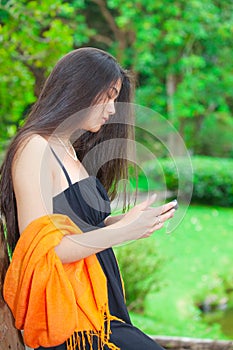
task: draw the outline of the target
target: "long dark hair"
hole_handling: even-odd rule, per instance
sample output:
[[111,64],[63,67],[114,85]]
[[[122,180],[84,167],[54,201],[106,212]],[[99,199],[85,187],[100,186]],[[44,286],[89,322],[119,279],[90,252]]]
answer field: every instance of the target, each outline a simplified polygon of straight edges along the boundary
[[[82,162],[90,151],[95,151],[97,145],[112,139],[116,140],[120,138],[121,142],[117,143],[117,153],[112,149],[107,158],[105,152],[109,151],[109,146],[94,155],[97,163],[99,154],[103,158],[99,160],[102,165],[97,172],[93,167],[86,165],[90,174],[96,171],[96,176],[100,179],[108,192],[112,200],[116,195],[117,182],[123,178],[128,180],[128,172],[127,139],[134,139],[132,124],[130,103],[133,97],[133,89],[134,85],[132,79],[127,71],[122,69],[111,55],[101,50],[94,48],[80,48],[69,53],[60,59],[47,79],[37,101],[33,106],[24,126],[20,129],[9,146],[5,159],[0,170],[0,202],[1,222],[0,249],[5,251],[4,257],[0,256],[5,261],[0,264],[5,267],[2,272],[2,282],[9,263],[8,251],[13,252],[19,236],[16,201],[12,181],[12,163],[17,150],[33,134],[38,134],[47,137],[51,135],[71,116],[86,109],[93,105],[103,93],[108,91],[110,87],[120,79],[122,83],[121,89],[116,101],[120,104],[116,111],[117,117],[113,123],[105,124],[97,133],[85,132],[73,142],[78,156]],[[109,159],[104,165],[102,159]]]

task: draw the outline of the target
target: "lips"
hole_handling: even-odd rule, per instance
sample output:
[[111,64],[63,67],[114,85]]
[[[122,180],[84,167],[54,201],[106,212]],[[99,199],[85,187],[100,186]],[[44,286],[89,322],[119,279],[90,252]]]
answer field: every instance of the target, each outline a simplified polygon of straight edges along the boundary
[[106,123],[108,120],[108,118],[103,118],[103,122]]

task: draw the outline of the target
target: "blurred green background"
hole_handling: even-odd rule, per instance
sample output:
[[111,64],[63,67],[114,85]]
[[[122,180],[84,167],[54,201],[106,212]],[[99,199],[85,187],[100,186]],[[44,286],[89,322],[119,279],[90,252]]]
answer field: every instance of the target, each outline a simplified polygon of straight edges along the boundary
[[[1,0],[0,5],[0,154],[1,160],[11,138],[23,122],[31,105],[35,102],[44,81],[58,59],[70,50],[84,46],[94,46],[112,53],[124,67],[134,72],[137,82],[135,102],[159,113],[174,126],[184,141],[193,165],[193,194],[191,203],[183,220],[171,235],[165,235],[163,229],[152,237],[115,249],[125,282],[127,301],[133,321],[145,331],[152,334],[220,338],[224,339],[233,338],[233,266],[232,262],[233,238],[233,66],[233,2],[229,0],[142,0],[138,1],[120,0],[79,0],[67,1],[49,0],[43,1]],[[137,140],[151,150],[155,155],[163,172],[163,177],[152,161],[146,163],[147,177],[139,170],[139,188],[142,193],[148,190],[148,179],[152,190],[159,191],[165,186],[175,197],[179,179],[175,165],[160,142],[140,130],[136,130]],[[156,112],[149,121],[145,119],[147,126],[156,122]],[[179,148],[172,153],[180,157]]]

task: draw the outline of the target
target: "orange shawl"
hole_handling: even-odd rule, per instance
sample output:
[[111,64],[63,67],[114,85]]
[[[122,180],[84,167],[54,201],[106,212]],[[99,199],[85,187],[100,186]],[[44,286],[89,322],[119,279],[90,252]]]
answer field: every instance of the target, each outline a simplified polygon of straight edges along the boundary
[[7,272],[4,284],[4,298],[11,309],[15,319],[16,328],[24,330],[24,341],[29,347],[36,348],[40,346],[48,347],[55,346],[67,341],[67,349],[72,350],[81,347],[80,343],[85,341],[85,335],[91,345],[93,335],[98,336],[100,350],[105,345],[114,350],[120,349],[109,341],[110,329],[110,321],[117,318],[110,315],[108,304],[107,285],[106,278],[95,254],[83,259],[72,263],[62,264],[54,249],[60,242],[64,235],[73,234],[82,234],[81,230],[65,215],[53,214],[35,220],[29,224],[23,232],[16,246],[11,263]]

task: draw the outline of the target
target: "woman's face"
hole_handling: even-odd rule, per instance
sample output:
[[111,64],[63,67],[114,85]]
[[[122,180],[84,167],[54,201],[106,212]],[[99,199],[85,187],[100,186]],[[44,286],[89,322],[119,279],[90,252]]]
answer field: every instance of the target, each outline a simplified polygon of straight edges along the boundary
[[84,125],[84,129],[88,131],[95,132],[99,131],[102,126],[106,123],[111,115],[115,114],[115,102],[119,94],[121,87],[122,83],[120,79],[117,82],[109,88],[109,90],[104,93],[103,94],[98,100],[97,104],[92,107],[91,106],[91,111]]

